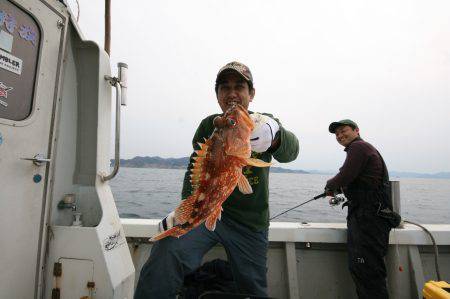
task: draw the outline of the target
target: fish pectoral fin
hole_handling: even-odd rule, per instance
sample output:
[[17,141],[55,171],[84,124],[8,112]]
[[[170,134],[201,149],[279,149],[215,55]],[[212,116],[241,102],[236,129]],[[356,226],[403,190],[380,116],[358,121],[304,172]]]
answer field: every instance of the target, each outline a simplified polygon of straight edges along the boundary
[[219,220],[221,219],[221,215],[222,207],[220,206],[214,210],[210,216],[206,219],[205,225],[208,230],[213,231],[215,230],[217,220]]
[[237,183],[239,191],[244,194],[249,194],[253,193],[252,187],[251,187],[250,183],[249,183],[247,178],[242,174],[241,174],[238,180],[238,183]]
[[266,162],[259,159],[251,158],[246,158],[245,160],[247,164],[248,165],[258,167],[268,167],[272,165],[272,163]]

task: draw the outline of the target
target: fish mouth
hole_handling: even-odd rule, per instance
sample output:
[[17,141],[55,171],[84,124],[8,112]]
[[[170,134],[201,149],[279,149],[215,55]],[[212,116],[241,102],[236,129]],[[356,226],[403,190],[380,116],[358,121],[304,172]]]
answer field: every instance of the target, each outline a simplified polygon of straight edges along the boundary
[[238,104],[235,104],[236,108],[240,110],[243,115],[242,116],[243,119],[245,123],[249,128],[250,126],[250,130],[253,130],[254,126],[254,123],[250,116],[250,115],[247,110],[242,105]]

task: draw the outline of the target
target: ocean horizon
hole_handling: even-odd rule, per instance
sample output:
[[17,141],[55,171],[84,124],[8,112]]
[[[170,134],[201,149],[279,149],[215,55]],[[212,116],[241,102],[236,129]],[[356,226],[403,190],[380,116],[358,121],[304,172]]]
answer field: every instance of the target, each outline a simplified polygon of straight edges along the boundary
[[[189,157],[171,158],[163,158],[159,156],[136,156],[129,159],[120,159],[121,167],[134,168],[143,168],[166,169],[185,169],[189,161]],[[450,179],[450,171],[444,171],[429,173],[406,171],[401,171],[393,170],[388,172],[392,178],[427,178]],[[271,172],[276,173],[304,173],[311,174],[332,175],[337,172],[330,170],[319,170],[315,169],[311,170],[305,169],[298,169],[275,166],[271,168]],[[114,164],[114,159],[110,159],[112,168]]]

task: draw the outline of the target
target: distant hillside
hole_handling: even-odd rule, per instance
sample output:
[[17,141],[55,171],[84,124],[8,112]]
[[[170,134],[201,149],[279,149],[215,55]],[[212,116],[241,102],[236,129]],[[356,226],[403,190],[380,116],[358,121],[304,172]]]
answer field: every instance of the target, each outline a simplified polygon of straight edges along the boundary
[[289,169],[278,167],[271,167],[271,170],[269,170],[273,173],[296,173],[309,174],[309,172],[302,170],[297,170]]
[[391,171],[390,173],[389,171],[390,177],[391,178],[425,178],[444,179],[450,179],[450,172],[442,172],[431,174],[424,173],[408,172],[403,172]]
[[[151,168],[174,169],[185,169],[189,161],[189,157],[177,158],[162,158],[157,156],[153,157],[142,157],[138,156],[131,159],[120,159],[120,163],[122,167],[139,168]],[[111,166],[114,163],[114,159],[111,160]]]
[[[171,169],[186,169],[189,161],[189,157],[175,158],[162,158],[157,156],[153,157],[142,157],[138,156],[131,159],[120,159],[120,163],[122,167],[139,168],[148,168]],[[272,167],[271,171],[275,173],[309,173],[302,170],[295,170],[287,169],[279,167]],[[111,159],[111,166],[114,162],[114,159]]]
[[[121,159],[120,162],[122,167],[139,168],[149,168],[172,169],[186,169],[189,161],[189,157],[175,158],[162,158],[157,156],[153,157],[142,157],[138,156],[131,159]],[[390,171],[389,174],[391,179],[396,178],[422,178],[445,179],[450,179],[450,172],[441,172],[432,174],[409,172]],[[271,172],[276,173],[292,173],[315,174],[333,175],[338,172],[314,170],[296,170],[279,167],[271,167]],[[115,159],[111,159],[111,167],[113,164]]]

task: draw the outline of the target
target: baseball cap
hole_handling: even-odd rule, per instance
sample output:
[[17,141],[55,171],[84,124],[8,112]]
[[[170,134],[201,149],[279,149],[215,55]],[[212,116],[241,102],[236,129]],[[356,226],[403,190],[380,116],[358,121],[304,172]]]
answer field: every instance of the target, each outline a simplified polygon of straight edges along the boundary
[[352,127],[353,128],[358,128],[358,125],[353,121],[349,119],[346,119],[335,122],[332,122],[329,126],[329,132],[334,134],[336,130],[339,126],[347,125]]
[[220,69],[217,75],[216,80],[216,84],[218,81],[220,76],[224,73],[228,71],[234,71],[244,78],[247,82],[251,82],[253,85],[253,78],[249,68],[245,65],[239,62],[235,61],[228,63]]

